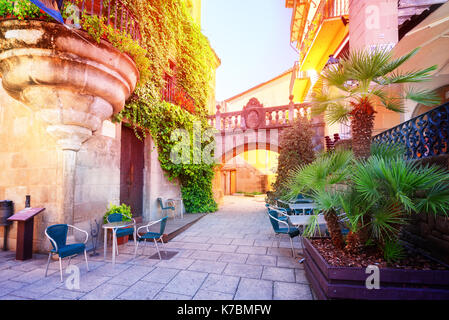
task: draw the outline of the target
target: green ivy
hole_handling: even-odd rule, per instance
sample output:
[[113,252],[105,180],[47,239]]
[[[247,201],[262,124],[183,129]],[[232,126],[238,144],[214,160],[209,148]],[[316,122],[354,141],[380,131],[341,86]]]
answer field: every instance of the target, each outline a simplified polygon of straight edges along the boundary
[[24,20],[26,18],[38,18],[41,16],[45,16],[47,14],[41,13],[40,9],[28,0],[0,0],[0,16],[3,17],[9,17],[7,16],[15,17],[20,20]]
[[[129,55],[134,61],[141,75],[136,91],[121,113],[115,117],[115,121],[124,121],[135,128],[135,133],[139,137],[138,128],[149,131],[158,147],[160,165],[170,180],[179,179],[185,207],[188,212],[212,212],[217,210],[217,205],[213,198],[212,181],[214,174],[214,164],[173,164],[169,156],[175,143],[169,139],[174,130],[184,128],[191,133],[194,121],[201,121],[203,130],[208,127],[206,106],[210,93],[210,83],[217,63],[217,59],[207,39],[201,32],[200,26],[194,23],[183,0],[154,0],[150,1],[132,0],[122,0],[133,11],[139,23],[142,37],[140,44],[127,35],[106,24],[105,19],[85,12],[81,13],[81,27],[98,43],[104,38],[120,51]],[[161,101],[161,92],[165,85],[164,74],[170,67],[170,60],[176,64],[176,82],[193,100],[196,106],[194,115],[175,105]],[[30,18],[40,18],[45,15],[34,5],[27,0],[17,0],[16,8],[12,0],[0,0],[0,16],[13,15],[19,19]],[[65,14],[63,9],[63,17],[67,18]]]
[[[193,140],[193,125],[196,121],[201,123],[201,128],[202,132],[209,128],[206,119],[190,113],[176,105],[154,99],[152,95],[153,87],[149,85],[135,91],[139,95],[139,99],[133,100],[128,103],[123,111],[116,117],[115,121],[122,121],[126,118],[133,123],[140,123],[139,129],[146,129],[149,131],[157,146],[161,168],[165,171],[169,180],[178,179],[181,186],[181,190],[185,208],[187,212],[192,213],[205,212],[215,212],[217,209],[217,205],[213,197],[212,186],[212,181],[214,174],[214,164],[208,164],[203,162],[200,164],[177,164],[173,163],[170,157],[173,148],[177,142],[171,139],[173,132],[177,129],[184,129],[190,133],[190,139]],[[201,151],[210,143],[204,140],[201,145]],[[138,137],[142,138],[139,134],[136,125],[133,126]],[[193,148],[190,149],[190,159],[193,159]]]

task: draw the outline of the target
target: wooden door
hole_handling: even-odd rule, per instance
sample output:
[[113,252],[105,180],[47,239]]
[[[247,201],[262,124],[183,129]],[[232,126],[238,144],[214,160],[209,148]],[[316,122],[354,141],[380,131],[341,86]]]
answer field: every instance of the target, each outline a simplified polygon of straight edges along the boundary
[[236,171],[234,170],[230,172],[230,193],[231,195],[235,193],[236,193]]
[[141,217],[143,213],[143,191],[144,149],[144,143],[136,137],[134,131],[128,127],[122,126],[121,143],[121,156],[120,179],[120,202],[130,206],[134,217]]

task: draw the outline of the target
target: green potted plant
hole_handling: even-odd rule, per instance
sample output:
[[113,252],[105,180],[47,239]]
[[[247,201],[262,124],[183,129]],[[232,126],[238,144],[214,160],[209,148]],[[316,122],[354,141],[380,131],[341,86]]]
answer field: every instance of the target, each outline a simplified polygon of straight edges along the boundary
[[[109,223],[108,221],[108,217],[112,214],[121,214],[122,216],[122,221],[132,221],[132,216],[131,207],[125,204],[121,204],[120,206],[110,204],[103,218],[105,224]],[[118,245],[124,244],[124,243],[128,242],[129,238],[129,236],[127,235],[122,237],[117,238],[117,241]]]

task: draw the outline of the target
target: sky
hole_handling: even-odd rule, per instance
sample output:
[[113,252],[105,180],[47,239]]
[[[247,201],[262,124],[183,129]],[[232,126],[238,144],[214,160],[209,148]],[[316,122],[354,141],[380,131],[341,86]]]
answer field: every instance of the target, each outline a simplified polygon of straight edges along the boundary
[[222,64],[217,70],[216,89],[216,101],[221,101],[229,98],[263,82],[271,79],[292,67],[298,55],[289,43],[290,33],[291,9],[285,8],[285,0],[202,0],[202,31],[208,37],[213,48],[221,60]]

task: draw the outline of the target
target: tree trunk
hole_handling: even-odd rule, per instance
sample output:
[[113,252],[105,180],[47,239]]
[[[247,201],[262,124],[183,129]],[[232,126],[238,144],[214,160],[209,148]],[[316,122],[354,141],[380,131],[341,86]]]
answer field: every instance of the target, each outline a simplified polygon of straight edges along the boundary
[[367,98],[363,98],[357,103],[351,103],[353,108],[351,115],[352,144],[354,156],[358,159],[365,159],[369,157],[371,153],[371,141],[373,128],[374,124],[375,112],[370,102]]
[[330,234],[331,240],[334,246],[339,249],[343,249],[344,245],[343,237],[339,223],[338,217],[335,211],[334,210],[330,210],[324,215],[327,225]]
[[347,244],[346,245],[345,250],[351,253],[357,253],[360,251],[361,245],[361,243],[358,234],[351,231],[350,231],[347,236],[346,239]]

